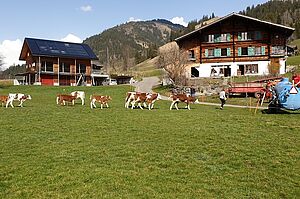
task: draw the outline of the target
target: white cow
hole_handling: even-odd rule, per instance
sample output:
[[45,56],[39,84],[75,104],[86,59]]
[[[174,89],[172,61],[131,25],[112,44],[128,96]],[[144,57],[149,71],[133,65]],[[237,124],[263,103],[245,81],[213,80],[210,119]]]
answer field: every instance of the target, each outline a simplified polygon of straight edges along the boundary
[[83,106],[85,103],[85,92],[83,91],[75,91],[70,94],[73,96],[77,95],[77,98],[76,99],[80,98]]
[[9,93],[7,102],[6,103],[6,107],[7,109],[9,105],[13,108],[14,108],[13,103],[13,101],[20,101],[20,104],[17,106],[23,107],[23,102],[27,100],[31,100],[32,99],[30,95],[26,95],[21,93]]

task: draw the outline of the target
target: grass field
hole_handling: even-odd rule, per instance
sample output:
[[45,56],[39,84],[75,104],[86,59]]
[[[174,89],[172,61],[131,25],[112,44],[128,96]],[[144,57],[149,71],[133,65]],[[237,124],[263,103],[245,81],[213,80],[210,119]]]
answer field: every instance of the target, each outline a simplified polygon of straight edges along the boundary
[[169,102],[158,101],[154,110],[125,110],[124,105],[124,96],[129,87],[123,86],[75,88],[86,91],[88,96],[94,93],[111,95],[113,99],[108,109],[90,109],[88,103],[82,107],[79,102],[74,106],[59,106],[55,104],[55,97],[57,93],[74,91],[75,87],[55,87],[14,86],[0,88],[0,94],[11,92],[20,92],[31,94],[33,99],[24,103],[25,108],[0,108],[0,198],[300,198],[300,133],[299,114],[291,113],[274,115],[259,113],[255,115],[248,110],[226,107],[223,111],[210,106],[191,105],[192,110],[168,111]]

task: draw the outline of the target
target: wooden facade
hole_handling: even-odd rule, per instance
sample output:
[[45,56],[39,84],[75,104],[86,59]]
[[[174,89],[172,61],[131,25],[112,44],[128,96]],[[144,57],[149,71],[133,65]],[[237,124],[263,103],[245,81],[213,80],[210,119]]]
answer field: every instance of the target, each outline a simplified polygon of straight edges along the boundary
[[[36,47],[34,41],[38,39],[31,39],[27,41],[29,39],[25,39],[20,56],[20,60],[26,61],[26,72],[24,75],[26,80],[26,84],[47,85],[53,85],[57,86],[62,85],[66,86],[67,85],[71,86],[80,85],[84,85],[91,86],[91,72],[92,60],[96,60],[97,58],[92,52],[91,54],[91,49],[88,49],[89,52],[84,52],[86,47],[82,48],[80,44],[71,43],[55,41],[43,40],[38,40],[40,45]],[[58,47],[57,43],[59,43],[60,47]],[[67,48],[63,48],[64,45]],[[44,49],[45,52],[41,51]],[[78,53],[78,56],[75,54]]]
[[214,76],[214,70],[218,70],[220,76],[252,75],[263,74],[269,74],[268,67],[277,64],[281,65],[279,73],[285,73],[286,44],[289,37],[293,33],[294,29],[280,25],[271,23],[248,17],[239,14],[233,13],[202,27],[175,40],[181,49],[189,51],[190,59],[190,66],[187,71],[191,77],[207,77]]

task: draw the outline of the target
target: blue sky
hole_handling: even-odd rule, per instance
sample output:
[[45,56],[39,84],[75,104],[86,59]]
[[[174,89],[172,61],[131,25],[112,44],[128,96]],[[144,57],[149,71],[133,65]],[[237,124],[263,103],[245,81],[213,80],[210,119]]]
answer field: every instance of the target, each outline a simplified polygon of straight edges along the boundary
[[[240,1],[234,0],[215,0],[211,1],[191,0],[188,1],[176,0],[106,0],[102,1],[98,0],[52,0],[47,1],[39,0],[4,0],[0,2],[0,18],[1,22],[0,41],[0,54],[5,57],[6,66],[17,62],[21,45],[25,37],[30,37],[79,42],[92,35],[101,33],[104,30],[122,23],[126,23],[129,19],[140,20],[147,20],[161,18],[171,20],[175,18],[180,23],[188,22],[194,19],[200,19],[204,15],[209,15],[214,12],[216,16],[223,16],[233,12],[238,12],[247,8],[245,7],[267,2],[267,0],[244,0]],[[14,58],[8,58],[14,54]]]

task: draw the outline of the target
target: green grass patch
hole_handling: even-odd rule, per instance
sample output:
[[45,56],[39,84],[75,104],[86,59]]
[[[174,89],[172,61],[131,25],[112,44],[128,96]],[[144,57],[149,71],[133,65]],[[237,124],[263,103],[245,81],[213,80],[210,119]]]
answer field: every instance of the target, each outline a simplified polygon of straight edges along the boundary
[[[185,110],[183,104],[178,105],[182,110],[168,110],[170,101],[158,101],[153,111],[124,109],[124,97],[129,87],[121,86],[95,87],[63,87],[13,86],[0,89],[0,95],[12,92],[21,92],[33,95],[31,100],[24,103],[25,108],[0,108],[0,198],[7,198],[298,198],[300,194],[300,153],[299,114],[286,114],[270,115],[259,112],[255,115],[246,109],[231,108],[227,107],[222,111],[214,107],[199,105],[191,105],[192,111]],[[57,93],[67,93],[76,89],[86,91],[87,97],[93,93],[111,95],[113,99],[108,109],[89,109],[89,99],[85,106],[81,106],[79,100],[74,107],[56,105],[55,98]]]
[[[292,57],[288,57],[287,61],[287,65],[291,65],[298,66],[300,65],[300,56],[290,56]],[[299,71],[299,66],[298,69]]]

